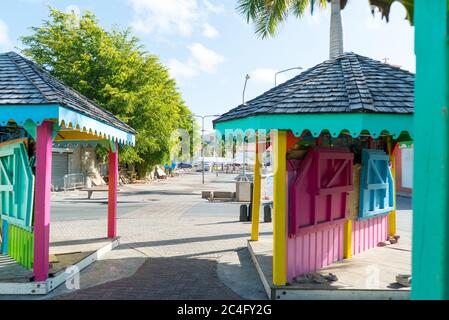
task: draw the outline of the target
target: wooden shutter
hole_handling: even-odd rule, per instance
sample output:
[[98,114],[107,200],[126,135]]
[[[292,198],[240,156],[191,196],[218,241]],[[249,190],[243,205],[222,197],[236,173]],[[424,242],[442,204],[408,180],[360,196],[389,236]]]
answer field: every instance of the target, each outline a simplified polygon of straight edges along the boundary
[[386,214],[394,209],[394,184],[389,162],[389,157],[384,151],[380,150],[364,149],[362,152],[362,167],[360,189],[360,195],[359,218],[364,219]]
[[31,229],[32,221],[33,206],[34,196],[34,176],[31,169],[27,152],[23,142],[19,142],[13,143],[9,142],[0,145],[0,207],[2,220],[12,224],[20,226],[27,229]]

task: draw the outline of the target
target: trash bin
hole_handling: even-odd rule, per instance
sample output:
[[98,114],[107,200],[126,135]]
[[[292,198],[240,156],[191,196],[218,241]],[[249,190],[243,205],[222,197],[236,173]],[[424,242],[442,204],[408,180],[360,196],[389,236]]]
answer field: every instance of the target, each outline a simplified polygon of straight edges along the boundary
[[252,202],[253,198],[253,188],[254,184],[252,182],[250,185],[250,201],[248,209],[248,214],[247,221],[252,221],[252,214],[253,200]]
[[248,218],[248,206],[246,204],[242,204],[240,207],[240,217],[239,221],[242,222],[246,222]]
[[269,204],[265,204],[264,207],[264,222],[272,222],[271,209],[271,205]]

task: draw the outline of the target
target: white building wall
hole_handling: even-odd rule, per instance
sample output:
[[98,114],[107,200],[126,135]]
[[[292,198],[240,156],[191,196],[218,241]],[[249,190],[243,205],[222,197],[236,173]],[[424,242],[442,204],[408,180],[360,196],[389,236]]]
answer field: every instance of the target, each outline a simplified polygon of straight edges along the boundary
[[401,148],[402,172],[401,171],[402,176],[402,187],[412,189],[413,185],[413,148],[411,147],[410,147]]

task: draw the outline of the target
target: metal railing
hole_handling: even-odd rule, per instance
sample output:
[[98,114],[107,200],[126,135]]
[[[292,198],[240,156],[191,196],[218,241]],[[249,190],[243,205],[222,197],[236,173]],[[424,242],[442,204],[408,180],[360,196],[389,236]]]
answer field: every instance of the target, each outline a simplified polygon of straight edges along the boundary
[[79,188],[83,188],[85,185],[85,175],[82,173],[77,173],[75,174],[68,174],[64,176],[64,191],[70,190],[74,190]]

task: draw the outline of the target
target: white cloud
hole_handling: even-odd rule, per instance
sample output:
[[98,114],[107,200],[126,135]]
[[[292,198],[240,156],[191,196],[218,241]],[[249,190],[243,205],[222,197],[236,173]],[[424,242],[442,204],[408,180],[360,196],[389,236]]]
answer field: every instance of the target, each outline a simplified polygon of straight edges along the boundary
[[[197,0],[128,0],[134,12],[134,17],[131,26],[134,30],[147,34],[157,34],[158,36],[173,35],[178,35],[186,37],[192,35],[196,29],[203,28],[203,32],[209,14],[217,14],[223,12],[224,8],[223,4],[214,4],[206,0],[201,1]],[[214,32],[209,28],[208,36]]]
[[12,49],[12,45],[11,41],[9,37],[9,29],[7,25],[4,21],[0,19],[0,48],[3,50],[8,50]]
[[[274,84],[275,78],[276,70],[268,68],[258,68],[251,73],[251,78],[253,81],[265,84]],[[277,77],[277,84],[284,83],[287,79],[284,75],[280,74]]]
[[202,33],[204,37],[209,38],[215,38],[219,36],[219,34],[218,30],[214,28],[214,27],[207,23],[204,23],[203,26],[203,33]]
[[216,52],[205,47],[201,43],[196,43],[188,47],[192,57],[193,66],[194,65],[200,70],[209,73],[214,73],[219,65],[225,61],[224,57]]
[[197,69],[187,63],[180,62],[179,60],[175,59],[171,59],[168,64],[169,72],[170,70],[170,75],[174,78],[192,78],[196,76],[199,73]]
[[225,57],[199,43],[194,43],[188,47],[190,54],[189,58],[186,62],[182,62],[176,59],[171,59],[168,64],[171,76],[175,78],[191,78],[196,76],[202,72],[212,74],[216,72],[219,65],[226,61]]
[[193,29],[193,25],[199,18],[198,5],[196,0],[166,0],[162,1],[158,0],[130,0],[133,9],[135,13],[134,21],[131,24],[135,30],[145,33],[151,33],[155,32],[159,34],[180,34],[186,36],[190,35]]

